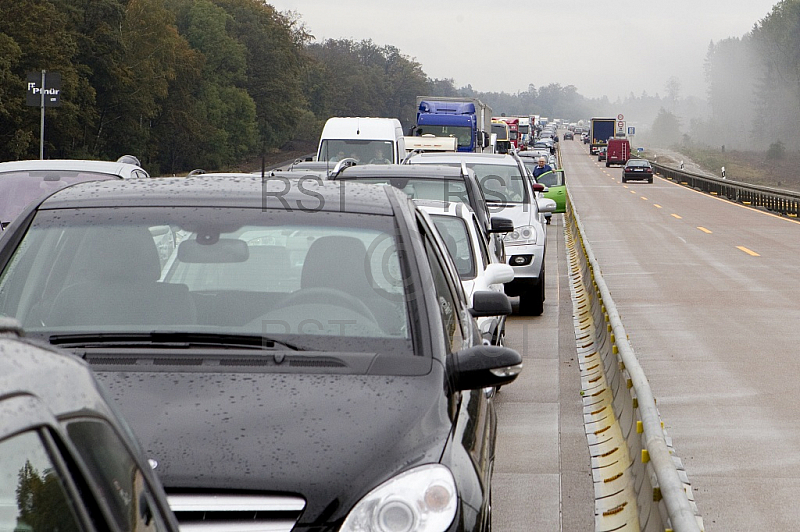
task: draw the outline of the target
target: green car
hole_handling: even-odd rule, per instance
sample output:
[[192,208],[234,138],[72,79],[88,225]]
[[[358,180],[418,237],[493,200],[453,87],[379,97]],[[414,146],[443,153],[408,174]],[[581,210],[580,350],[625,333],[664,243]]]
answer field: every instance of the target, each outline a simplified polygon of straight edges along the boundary
[[555,170],[541,174],[537,179],[537,182],[545,185],[549,190],[543,194],[545,198],[553,199],[556,203],[556,208],[555,213],[564,213],[566,210],[566,195],[565,174],[563,170]]

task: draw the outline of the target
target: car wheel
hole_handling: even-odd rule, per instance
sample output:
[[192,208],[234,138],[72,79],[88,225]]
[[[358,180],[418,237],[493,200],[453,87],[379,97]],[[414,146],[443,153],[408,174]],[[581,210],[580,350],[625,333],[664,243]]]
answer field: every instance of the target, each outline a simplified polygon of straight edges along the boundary
[[626,182],[626,179],[623,175],[621,182],[624,183]]
[[520,295],[519,308],[520,315],[529,316],[538,316],[542,314],[544,309],[545,281],[544,272],[542,270],[538,283],[535,285],[528,291]]
[[608,161],[606,161],[606,167],[609,167],[610,165]]
[[651,177],[652,178],[648,178],[648,183],[653,183],[653,178]]

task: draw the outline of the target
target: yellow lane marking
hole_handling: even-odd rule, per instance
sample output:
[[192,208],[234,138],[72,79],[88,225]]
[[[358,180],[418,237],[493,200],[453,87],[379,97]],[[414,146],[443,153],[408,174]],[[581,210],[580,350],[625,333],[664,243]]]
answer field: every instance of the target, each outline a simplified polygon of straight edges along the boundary
[[795,224],[800,224],[800,220],[795,217],[782,216],[779,214],[758,210],[746,205],[733,202],[723,197],[710,195],[702,191],[691,189],[668,179],[664,179],[665,182],[684,189],[694,193],[700,195],[719,201],[722,201],[728,204],[739,208],[746,209],[751,212],[772,217]]
[[629,191],[633,194],[635,194],[637,193],[633,190]]
[[670,215],[677,219],[682,219],[682,217],[680,215],[673,213]]
[[745,247],[741,246],[737,246],[737,250],[738,249],[750,255],[756,257],[757,257],[761,255]]
[[708,234],[712,234],[712,231],[706,228],[700,226],[696,228],[703,232]]
[[641,199],[647,201],[648,198],[643,196],[641,196]]
[[662,206],[658,204],[654,204],[654,208],[655,207],[659,209],[663,208]]

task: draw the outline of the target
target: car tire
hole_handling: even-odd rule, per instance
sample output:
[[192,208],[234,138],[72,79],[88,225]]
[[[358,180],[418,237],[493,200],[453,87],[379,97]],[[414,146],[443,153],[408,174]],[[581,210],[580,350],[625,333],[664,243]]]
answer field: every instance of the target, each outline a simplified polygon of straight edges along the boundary
[[622,183],[625,183],[626,182],[626,178],[623,176],[621,180]]
[[651,177],[652,178],[648,178],[648,183],[652,183],[651,184],[653,183],[653,178]]
[[544,269],[540,274],[539,281],[527,291],[519,296],[519,314],[525,316],[538,316],[542,314],[544,309],[545,287]]

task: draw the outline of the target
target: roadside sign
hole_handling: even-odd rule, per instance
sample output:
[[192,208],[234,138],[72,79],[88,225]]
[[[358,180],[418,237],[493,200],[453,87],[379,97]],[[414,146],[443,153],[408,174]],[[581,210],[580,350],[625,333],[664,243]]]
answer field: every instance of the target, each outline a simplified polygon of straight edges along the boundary
[[616,126],[616,136],[624,136],[626,130],[624,121],[617,121]]
[[[26,105],[31,106],[38,107],[42,105],[42,96],[44,96],[44,107],[57,107],[61,105],[60,99],[61,89],[61,75],[57,72],[48,72],[43,76],[42,72],[29,72],[27,75],[27,82]],[[44,90],[42,87],[42,79],[44,76]]]
[[624,115],[620,113],[619,115],[618,113],[617,119],[620,121],[624,120]]
[[627,134],[630,135],[635,135],[635,127],[632,126],[627,128]]

